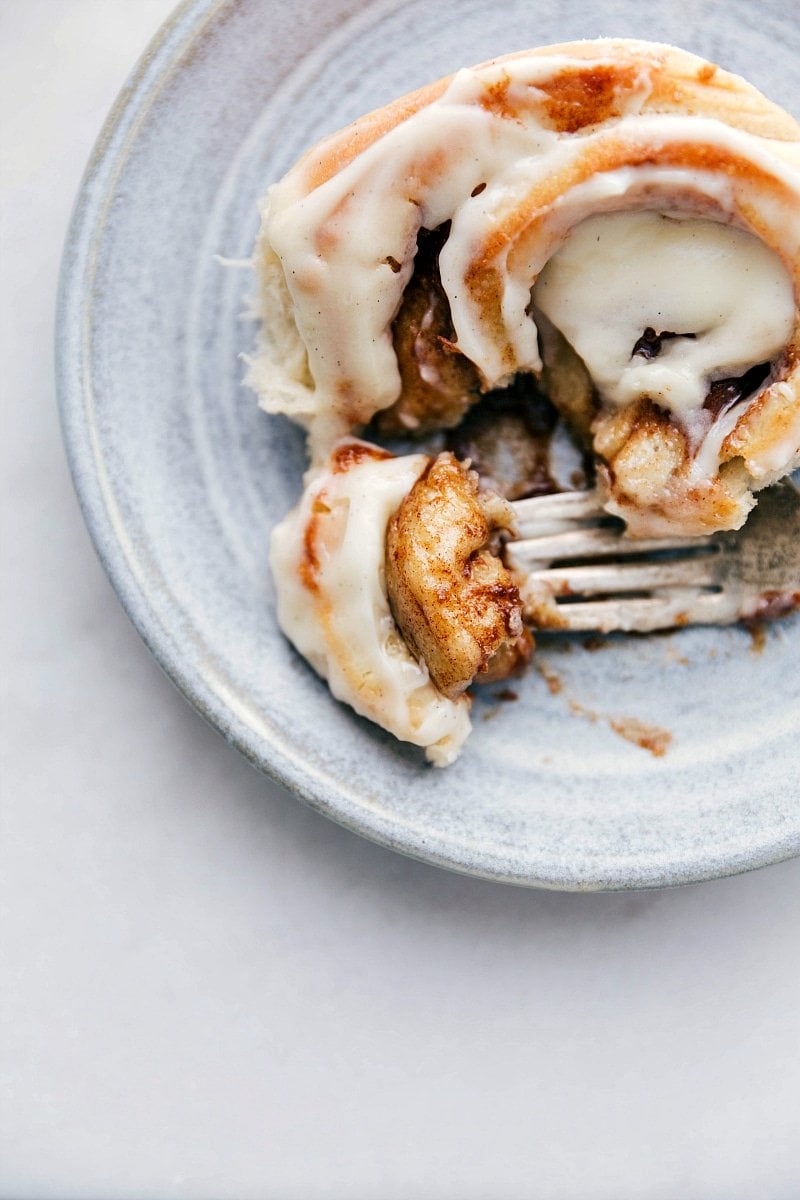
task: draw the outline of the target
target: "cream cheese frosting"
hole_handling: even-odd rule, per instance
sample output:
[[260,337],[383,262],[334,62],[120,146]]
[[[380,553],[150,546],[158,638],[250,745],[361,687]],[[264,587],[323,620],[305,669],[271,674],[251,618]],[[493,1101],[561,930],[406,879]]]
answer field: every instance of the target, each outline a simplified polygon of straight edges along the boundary
[[[583,360],[604,399],[617,409],[646,396],[691,429],[693,418],[701,412],[713,380],[740,375],[754,364],[768,363],[782,351],[792,333],[795,305],[791,280],[779,256],[756,237],[735,226],[650,211],[631,211],[591,217],[577,226],[541,272],[533,292],[534,302],[563,334]],[[645,328],[677,334],[660,347],[657,357],[649,358],[632,352]]]

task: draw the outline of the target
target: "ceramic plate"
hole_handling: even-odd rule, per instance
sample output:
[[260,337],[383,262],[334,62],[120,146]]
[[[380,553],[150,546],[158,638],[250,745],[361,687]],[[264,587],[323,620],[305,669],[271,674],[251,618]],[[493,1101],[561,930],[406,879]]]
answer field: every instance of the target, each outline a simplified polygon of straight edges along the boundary
[[495,0],[408,0],[392,5],[328,0],[268,4],[261,0],[197,0],[180,8],[145,55],[109,118],[87,172],[64,257],[58,336],[60,392],[66,441],[86,520],[119,596],[148,645],[183,692],[252,762],[337,821],[397,850],[462,871],[518,883],[569,889],[644,887],[704,879],[773,862],[800,852],[797,751],[800,728],[800,619],[784,620],[756,639],[744,630],[692,630],[658,637],[606,639],[600,646],[550,641],[509,699],[500,687],[483,689],[474,705],[474,731],[459,762],[443,771],[338,704],[277,629],[266,553],[269,532],[298,496],[304,457],[303,435],[285,420],[264,415],[243,385],[241,354],[254,344],[255,325],[246,315],[254,278],[245,265],[257,227],[257,199],[312,141],[359,114],[454,68],[518,48],[585,36],[628,35],[675,42],[740,72],[799,115],[800,27],[781,0],[655,5],[648,0],[505,0],[500,21]]

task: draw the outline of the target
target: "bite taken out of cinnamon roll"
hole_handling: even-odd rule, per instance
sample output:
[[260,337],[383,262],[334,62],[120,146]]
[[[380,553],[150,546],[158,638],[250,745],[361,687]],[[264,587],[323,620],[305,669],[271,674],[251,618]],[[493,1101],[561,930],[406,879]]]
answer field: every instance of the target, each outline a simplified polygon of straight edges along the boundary
[[339,699],[398,738],[424,748],[432,764],[445,767],[455,759],[470,730],[468,685],[475,679],[490,683],[506,678],[528,663],[533,641],[522,626],[522,606],[518,586],[491,546],[492,535],[509,527],[513,515],[505,499],[479,490],[477,477],[446,453],[433,460],[423,454],[395,457],[368,442],[346,438],[335,445],[325,462],[308,473],[301,501],[273,531],[271,562],[278,598],[278,617],[282,630]]
[[322,462],[336,440],[369,424],[387,433],[451,428],[483,394],[530,373],[593,455],[608,509],[623,516],[633,536],[668,532],[689,535],[742,525],[758,491],[800,464],[800,321],[800,125],[738,76],[674,47],[624,39],[580,42],[513,54],[452,75],[376,111],[315,146],[267,195],[256,253],[264,337],[249,374],[265,408],[287,413],[308,427],[313,461]]

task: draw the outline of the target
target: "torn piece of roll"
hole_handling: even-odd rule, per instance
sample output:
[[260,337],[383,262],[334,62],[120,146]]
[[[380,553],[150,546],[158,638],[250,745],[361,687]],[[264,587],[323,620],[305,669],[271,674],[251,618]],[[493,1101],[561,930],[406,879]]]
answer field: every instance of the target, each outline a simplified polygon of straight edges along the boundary
[[[699,533],[741,526],[754,502],[753,494],[800,464],[800,327],[797,300],[800,277],[800,125],[741,78],[673,47],[623,39],[579,42],[514,54],[450,76],[371,114],[314,147],[266,197],[257,254],[264,331],[249,377],[268,410],[286,412],[309,428],[314,461],[322,461],[336,439],[374,420],[385,430],[453,427],[481,393],[507,384],[520,372],[540,376],[557,408],[581,412],[609,509],[623,516],[634,535]],[[569,381],[586,377],[586,392],[576,404]]]
[[470,730],[468,686],[478,672],[487,679],[505,678],[528,659],[532,642],[523,629],[520,591],[488,545],[492,533],[509,525],[512,510],[501,497],[480,495],[474,475],[446,454],[433,461],[424,454],[395,457],[363,440],[347,439],[337,443],[323,466],[311,470],[300,503],[273,532],[271,564],[277,588],[279,624],[293,644],[329,685],[333,695],[398,738],[424,748],[432,764],[445,767],[455,759]]

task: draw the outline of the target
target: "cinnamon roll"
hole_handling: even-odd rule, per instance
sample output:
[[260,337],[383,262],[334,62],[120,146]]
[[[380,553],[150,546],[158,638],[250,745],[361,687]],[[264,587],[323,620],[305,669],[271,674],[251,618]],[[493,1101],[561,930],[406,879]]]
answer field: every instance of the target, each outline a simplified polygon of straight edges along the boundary
[[666,531],[689,535],[742,525],[759,490],[800,463],[798,280],[800,276],[800,125],[738,76],[674,47],[629,40],[574,42],[510,55],[442,79],[367,116],[313,148],[266,196],[257,253],[265,336],[249,375],[267,410],[286,412],[309,428],[313,456],[322,461],[336,439],[374,422],[385,431],[452,427],[486,391],[507,385],[520,373],[534,374],[591,447],[609,509],[623,516],[634,536]]
[[[632,536],[693,535],[742,526],[759,490],[800,465],[800,125],[738,76],[677,48],[633,40],[601,40],[558,45],[511,55],[457,73],[387,105],[313,147],[265,197],[256,255],[263,337],[248,374],[265,410],[287,414],[308,429],[311,465],[301,502],[273,533],[272,558],[281,628],[339,698],[401,739],[422,746],[435,765],[452,763],[469,731],[470,682],[502,678],[526,665],[533,645],[522,627],[518,587],[497,555],[498,539],[513,521],[506,499],[561,487],[548,451],[567,430],[572,481],[595,479],[609,511],[624,517]],[[453,454],[396,456],[356,436],[370,436],[447,434]]]

